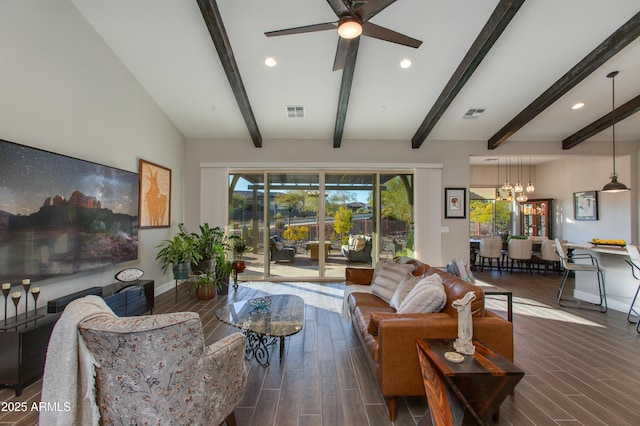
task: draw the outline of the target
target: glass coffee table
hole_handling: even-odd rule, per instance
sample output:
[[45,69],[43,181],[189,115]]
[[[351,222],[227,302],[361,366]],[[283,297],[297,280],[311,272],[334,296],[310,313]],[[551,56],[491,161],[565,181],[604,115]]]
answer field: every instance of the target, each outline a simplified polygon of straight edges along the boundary
[[279,338],[280,361],[284,353],[285,337],[293,335],[301,331],[304,324],[304,301],[298,295],[272,295],[246,300],[223,306],[216,312],[216,316],[220,321],[243,330],[247,340],[245,354],[247,359],[255,358],[259,364],[265,367],[269,365],[269,346],[274,345]]

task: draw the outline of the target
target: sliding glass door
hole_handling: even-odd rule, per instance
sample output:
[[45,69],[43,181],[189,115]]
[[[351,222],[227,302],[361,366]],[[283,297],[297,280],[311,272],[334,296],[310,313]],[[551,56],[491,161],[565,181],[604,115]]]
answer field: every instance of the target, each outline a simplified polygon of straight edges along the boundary
[[378,258],[404,254],[412,247],[411,225],[413,221],[413,173],[346,172],[322,171],[317,172],[275,171],[236,172],[229,174],[229,235],[242,235],[250,249],[244,256],[248,268],[238,277],[242,280],[257,279],[327,279],[344,279],[346,266],[372,267]]

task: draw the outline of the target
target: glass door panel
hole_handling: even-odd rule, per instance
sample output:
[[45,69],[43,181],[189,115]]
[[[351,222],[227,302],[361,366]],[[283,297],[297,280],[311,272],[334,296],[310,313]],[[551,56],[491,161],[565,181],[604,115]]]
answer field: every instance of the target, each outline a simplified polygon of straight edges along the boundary
[[376,221],[374,197],[375,189],[376,175],[372,173],[368,174],[340,174],[326,173],[325,178],[325,211],[324,234],[325,265],[324,276],[328,277],[345,278],[344,267],[351,264],[361,267],[371,267],[376,245],[375,237]]
[[229,212],[228,235],[242,236],[248,249],[242,257],[247,267],[243,273],[238,274],[238,279],[242,281],[264,278],[264,236],[265,230],[264,213],[264,174],[239,174],[229,174],[230,189],[229,194]]
[[413,174],[380,174],[380,215],[381,219],[380,234],[380,258],[392,258],[396,256],[407,255],[413,256],[413,237],[412,233],[413,213]]
[[317,278],[320,273],[319,257],[317,253],[318,247],[314,247],[313,242],[318,240],[318,222],[320,187],[318,174],[294,173],[268,173],[269,193],[269,232],[268,237],[269,251],[269,267],[268,276],[273,277]]

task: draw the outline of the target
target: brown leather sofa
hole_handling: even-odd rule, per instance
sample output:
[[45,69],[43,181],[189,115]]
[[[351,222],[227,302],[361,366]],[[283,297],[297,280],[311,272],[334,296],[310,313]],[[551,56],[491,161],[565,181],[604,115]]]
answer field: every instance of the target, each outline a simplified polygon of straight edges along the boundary
[[[468,291],[475,292],[476,298],[471,304],[473,327],[473,337],[478,339],[513,362],[513,330],[512,323],[484,308],[484,294],[481,288],[436,268],[431,267],[418,261],[411,261],[414,265],[413,276],[436,273],[441,276],[447,298],[446,306],[441,312],[422,314],[397,314],[386,301],[373,294],[352,292],[348,297],[348,308],[351,314],[351,321],[365,352],[383,395],[388,398],[391,422],[395,420],[397,411],[396,396],[424,396],[425,392],[417,355],[416,340],[424,338],[457,338],[458,327],[457,310],[450,305],[452,301],[462,298]],[[361,268],[346,268],[346,284],[370,285],[373,275],[373,269]]]

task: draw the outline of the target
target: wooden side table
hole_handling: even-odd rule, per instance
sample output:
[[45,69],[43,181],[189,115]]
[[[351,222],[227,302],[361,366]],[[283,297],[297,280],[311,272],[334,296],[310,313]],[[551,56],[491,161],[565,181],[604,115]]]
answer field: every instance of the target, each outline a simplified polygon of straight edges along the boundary
[[493,414],[496,421],[500,405],[524,375],[524,372],[508,360],[478,341],[474,339],[475,352],[474,356],[465,356],[464,362],[457,364],[446,360],[444,356],[445,352],[452,352],[454,339],[419,339],[416,343],[429,409],[418,425],[448,426],[475,423],[485,426]]

